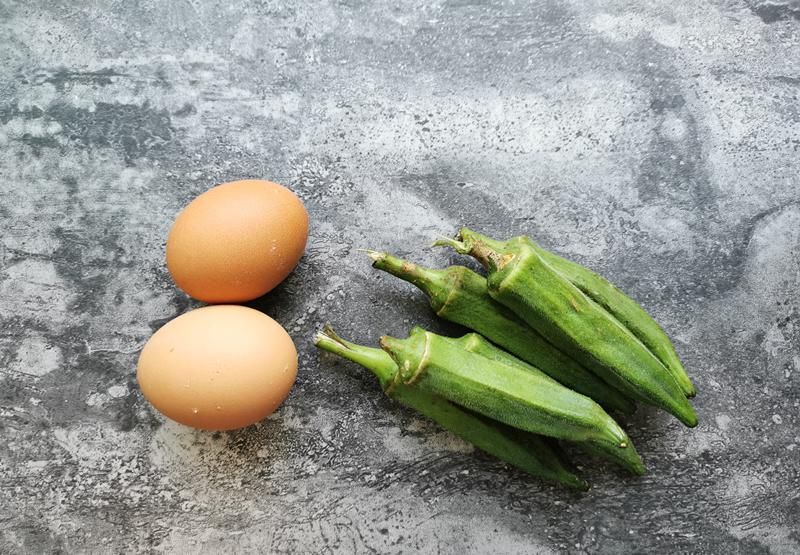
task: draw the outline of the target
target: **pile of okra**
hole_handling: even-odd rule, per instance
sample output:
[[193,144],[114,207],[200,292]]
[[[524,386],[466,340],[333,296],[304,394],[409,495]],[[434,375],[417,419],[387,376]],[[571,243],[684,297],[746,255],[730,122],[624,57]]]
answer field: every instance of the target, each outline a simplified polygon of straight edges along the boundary
[[630,438],[608,412],[633,413],[637,401],[664,409],[690,428],[697,425],[697,417],[688,399],[696,392],[668,336],[644,309],[603,277],[581,265],[549,252],[526,236],[497,241],[463,227],[456,237],[435,242],[477,259],[485,269],[485,277],[461,265],[440,269],[425,268],[383,252],[368,251],[375,267],[409,282],[425,292],[436,315],[475,331],[458,338],[445,337],[415,326],[406,339],[381,336],[379,348],[357,345],[340,338],[328,324],[315,338],[316,346],[366,367],[377,377],[384,392],[398,402],[422,414],[478,448],[533,475],[578,489],[588,489],[588,484],[578,476],[557,441],[574,442],[586,450],[612,460],[638,475],[646,469]]

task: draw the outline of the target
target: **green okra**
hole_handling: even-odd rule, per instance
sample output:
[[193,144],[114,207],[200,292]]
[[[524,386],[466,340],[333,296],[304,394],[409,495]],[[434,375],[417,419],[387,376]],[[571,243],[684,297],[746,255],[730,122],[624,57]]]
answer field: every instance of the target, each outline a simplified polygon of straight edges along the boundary
[[[478,354],[488,358],[516,366],[526,371],[537,373],[543,376],[548,377],[535,367],[519,359],[497,347],[479,334],[475,333],[470,333],[458,338],[445,338],[460,346],[464,350]],[[584,442],[580,444],[584,450],[604,458],[608,458],[605,451],[592,446],[590,443]],[[422,328],[413,328],[413,332]],[[617,461],[616,457],[611,460]],[[633,471],[638,473],[638,469]]]
[[512,355],[491,343],[491,342],[478,333],[472,332],[465,335],[459,338],[453,338],[452,341],[460,346],[466,351],[481,355],[492,360],[498,361],[541,376],[544,378],[558,382],[534,366]]
[[487,286],[493,298],[508,307],[551,342],[597,372],[608,382],[627,393],[671,413],[689,427],[697,425],[696,414],[673,377],[651,351],[619,321],[562,275],[550,267],[533,247],[525,242],[513,239],[505,242],[494,241],[463,227],[456,240],[442,240],[437,243],[454,247],[458,252],[471,255],[480,261],[487,270]]
[[695,397],[696,390],[680,360],[671,341],[665,332],[651,316],[636,302],[603,277],[583,266],[546,250],[526,237],[545,262],[565,277],[589,297],[611,314],[633,333],[661,362],[671,374],[687,397]]
[[398,369],[393,359],[384,350],[353,344],[337,336],[330,326],[326,326],[315,338],[315,344],[320,348],[357,363],[371,371],[377,378],[388,395],[400,403],[428,417],[452,433],[490,454],[537,477],[560,483],[573,489],[588,490],[588,484],[569,469],[561,451],[551,440],[522,431],[488,419],[454,404],[439,396],[414,388],[395,383],[394,378]]
[[561,439],[592,444],[614,460],[638,474],[644,474],[644,465],[626,433],[598,404],[589,398],[565,387],[549,377],[467,351],[454,341],[417,328],[406,340],[383,336],[380,342],[382,348],[391,355],[399,368],[392,381],[397,386],[413,387],[445,398],[457,404],[514,427],[534,433]]
[[452,266],[441,270],[425,268],[383,252],[367,251],[373,262],[373,267],[387,272],[415,285],[427,295],[432,308],[438,316],[474,330],[545,373],[562,384],[593,399],[605,407],[629,414],[635,410],[635,405],[621,393],[610,386],[589,370],[559,350],[502,304],[493,300],[488,291],[485,278],[463,266]]
[[[690,398],[696,396],[696,390],[680,360],[670,339],[660,326],[636,301],[629,297],[602,276],[579,264],[562,257],[543,248],[527,236],[513,237],[510,241],[523,242],[531,246],[549,266],[568,280],[620,322],[655,355],[673,377],[686,396]],[[490,246],[495,247],[504,242],[484,238]]]

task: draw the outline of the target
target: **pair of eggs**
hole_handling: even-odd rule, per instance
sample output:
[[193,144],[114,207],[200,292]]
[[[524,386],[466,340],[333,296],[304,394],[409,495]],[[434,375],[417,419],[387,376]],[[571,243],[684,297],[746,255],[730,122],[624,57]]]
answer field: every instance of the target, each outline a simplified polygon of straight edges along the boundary
[[308,234],[308,215],[301,201],[290,190],[269,181],[247,180],[219,185],[198,196],[177,217],[167,240],[167,267],[177,285],[193,298],[215,305],[193,310],[167,323],[150,338],[139,357],[137,377],[142,393],[165,416],[183,424],[206,430],[230,430],[253,424],[271,414],[285,399],[295,381],[297,370],[297,353],[293,341],[280,324],[257,310],[233,304],[257,298],[271,290],[288,276],[304,252]]

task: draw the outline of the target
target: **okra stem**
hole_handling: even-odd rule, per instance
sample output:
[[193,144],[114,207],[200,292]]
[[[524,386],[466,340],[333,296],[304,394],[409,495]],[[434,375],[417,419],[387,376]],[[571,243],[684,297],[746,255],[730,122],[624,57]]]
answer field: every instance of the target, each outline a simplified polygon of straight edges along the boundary
[[393,360],[380,349],[357,345],[344,340],[336,334],[330,324],[325,324],[322,330],[316,334],[314,341],[316,346],[322,349],[354,362],[371,371],[378,379],[383,389],[389,387],[397,371],[397,367]]
[[[447,287],[448,277],[439,271],[423,267],[383,252],[367,250],[367,254],[373,261],[373,267],[380,269],[411,283],[426,293],[434,310],[438,311],[447,304],[452,288]],[[448,281],[453,281],[455,276]]]

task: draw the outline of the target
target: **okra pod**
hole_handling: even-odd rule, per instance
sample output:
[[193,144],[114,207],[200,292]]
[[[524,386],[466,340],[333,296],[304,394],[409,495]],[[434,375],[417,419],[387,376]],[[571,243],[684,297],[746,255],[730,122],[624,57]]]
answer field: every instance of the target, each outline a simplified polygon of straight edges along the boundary
[[[527,372],[531,372],[545,379],[558,383],[549,376],[537,368],[517,358],[493,344],[480,334],[472,332],[457,338],[442,336],[437,336],[443,340],[449,342],[468,352],[477,354],[495,361],[510,365],[523,370]],[[414,326],[411,330],[410,335],[427,332],[426,330],[418,326]]]
[[472,332],[465,335],[459,338],[444,338],[452,341],[460,346],[466,351],[480,355],[490,359],[516,367],[525,371],[534,373],[548,379],[555,381],[549,376],[534,366],[529,364],[501,349],[493,344],[488,340],[478,333]]
[[[456,339],[445,338],[457,344],[462,348],[467,351],[479,354],[485,357],[515,366],[529,372],[538,373],[546,377],[546,375],[534,367],[497,347],[479,334],[475,333],[470,333]],[[592,446],[591,444],[584,442],[580,444],[584,449],[593,454],[598,455],[604,458],[608,458],[605,451]],[[617,461],[616,457],[611,460]]]
[[[636,301],[626,295],[605,278],[583,266],[560,256],[543,248],[527,236],[513,237],[510,241],[527,243],[539,254],[545,263],[572,283],[622,324],[651,351],[673,377],[686,396],[690,398],[696,396],[696,390],[680,360],[670,339],[661,327]],[[485,238],[489,245],[495,247],[503,242]]]
[[561,385],[551,378],[467,351],[451,340],[423,330],[415,330],[406,340],[383,336],[380,342],[382,348],[391,355],[399,368],[392,382],[397,386],[413,387],[445,398],[452,402],[514,427],[534,433],[571,441],[589,443],[604,451],[611,458],[638,474],[644,474],[644,465],[627,435],[611,417],[593,400]]
[[696,390],[680,360],[671,341],[665,332],[651,316],[636,302],[603,277],[583,266],[548,251],[526,237],[538,252],[542,259],[617,319],[655,355],[671,374],[687,397],[695,397]]
[[508,307],[551,342],[600,374],[605,380],[621,390],[669,412],[691,428],[697,424],[696,414],[673,377],[649,349],[621,323],[582,291],[547,264],[533,247],[523,241],[497,242],[464,228],[456,239],[438,241],[479,260],[487,270],[487,283],[490,295],[496,300]]
[[431,307],[439,317],[474,330],[545,373],[560,383],[593,399],[608,409],[614,409],[630,415],[635,409],[635,405],[623,395],[582,365],[559,350],[506,307],[492,299],[488,291],[485,278],[463,266],[452,266],[441,270],[422,267],[383,252],[367,251],[373,262],[373,266],[411,283],[416,286],[428,296]]
[[394,383],[393,379],[398,369],[390,355],[380,349],[353,344],[338,337],[329,325],[315,337],[315,344],[320,348],[357,363],[371,371],[378,379],[383,389],[399,403],[428,417],[452,433],[488,453],[532,475],[563,484],[574,489],[588,490],[588,484],[568,469],[557,446],[546,438],[527,433],[491,420],[456,405],[439,396],[417,389]]

